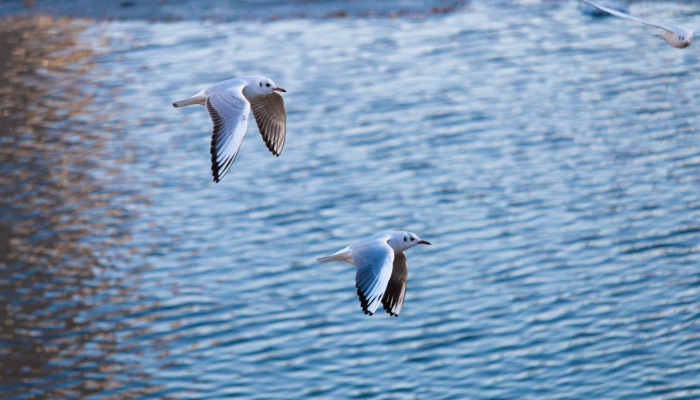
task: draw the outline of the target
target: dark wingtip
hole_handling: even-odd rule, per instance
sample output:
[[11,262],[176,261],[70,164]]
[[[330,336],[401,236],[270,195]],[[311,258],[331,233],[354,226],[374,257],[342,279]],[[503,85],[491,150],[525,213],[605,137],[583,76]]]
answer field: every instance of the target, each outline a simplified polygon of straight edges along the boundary
[[215,183],[219,183],[220,182],[220,178],[218,174],[218,168],[217,164],[213,161],[212,162],[212,169],[211,167],[213,180]]
[[212,164],[212,174],[213,180],[215,183],[219,183],[221,179],[218,173],[218,169],[216,165],[217,164]]
[[385,304],[384,308],[387,313],[391,316],[396,317],[398,317],[398,314],[392,313],[394,312],[390,310],[390,308],[389,310]]
[[359,297],[362,309],[365,314],[365,315],[369,315],[371,316],[374,314],[368,310],[368,302],[366,298],[362,292],[359,287],[356,286],[357,290],[357,293]]
[[178,108],[177,104],[176,103],[172,103],[172,104],[174,108]]
[[[277,157],[281,154],[281,151],[279,152],[276,151],[274,146],[276,145],[272,142],[265,139],[265,143],[267,148],[271,153]],[[263,137],[265,138],[265,136],[263,133]]]

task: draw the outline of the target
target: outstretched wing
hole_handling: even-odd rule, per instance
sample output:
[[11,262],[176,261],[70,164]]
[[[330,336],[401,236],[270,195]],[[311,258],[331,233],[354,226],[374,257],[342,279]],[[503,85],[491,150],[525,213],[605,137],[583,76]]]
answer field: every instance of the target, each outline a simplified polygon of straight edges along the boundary
[[404,301],[406,289],[408,273],[407,268],[407,259],[404,253],[400,252],[401,253],[395,254],[392,273],[390,278],[384,295],[382,299],[382,303],[385,310],[392,316],[398,316],[402,308]]
[[356,286],[362,309],[367,314],[371,315],[375,312],[383,298],[390,277],[392,273],[394,258],[394,250],[388,245],[387,241],[389,237],[387,237],[359,243],[351,247],[352,258],[356,268]]
[[210,151],[211,155],[213,180],[218,183],[226,174],[235,159],[246,131],[248,118],[250,111],[250,104],[242,94],[243,85],[209,94],[205,104],[214,125]]
[[271,94],[257,98],[252,102],[251,107],[254,116],[260,132],[270,152],[277,156],[281,154],[284,145],[286,133],[286,113],[282,96],[276,93]]
[[621,18],[630,20],[638,22],[647,25],[662,29],[670,32],[674,32],[673,28],[659,23],[653,22],[639,18],[635,17],[629,15],[613,9],[600,5],[588,0],[583,0],[584,2],[610,14]]

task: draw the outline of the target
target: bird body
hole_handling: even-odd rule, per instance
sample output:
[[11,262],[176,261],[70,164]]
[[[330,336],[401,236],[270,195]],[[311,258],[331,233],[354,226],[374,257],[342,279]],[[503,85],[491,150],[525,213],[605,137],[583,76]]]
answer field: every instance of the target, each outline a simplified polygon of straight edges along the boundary
[[362,309],[366,314],[373,315],[381,302],[388,314],[397,317],[401,310],[405,296],[407,277],[407,259],[403,252],[409,248],[419,244],[431,245],[426,241],[422,240],[412,233],[404,231],[388,231],[378,233],[354,243],[330,256],[317,259],[318,264],[333,261],[344,261],[356,266],[356,286]]
[[218,183],[228,171],[238,152],[247,128],[248,115],[252,111],[261,134],[268,148],[274,155],[279,156],[283,148],[286,134],[286,115],[283,98],[278,93],[287,91],[275,85],[270,79],[260,76],[242,76],[212,85],[199,92],[191,98],[172,103],[175,108],[197,104],[206,106],[214,125],[210,152],[211,154],[213,180]]
[[588,0],[583,0],[584,2],[612,15],[637,22],[664,30],[664,32],[658,36],[665,40],[670,45],[676,48],[684,48],[689,46],[692,42],[693,36],[696,31],[684,28],[670,26],[658,23],[635,17]]

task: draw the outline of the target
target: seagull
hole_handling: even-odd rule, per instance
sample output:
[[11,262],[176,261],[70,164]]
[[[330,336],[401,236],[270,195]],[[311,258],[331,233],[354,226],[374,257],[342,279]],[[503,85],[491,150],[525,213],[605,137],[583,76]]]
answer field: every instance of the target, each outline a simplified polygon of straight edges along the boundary
[[330,256],[317,259],[317,263],[326,263],[332,261],[345,261],[356,266],[356,286],[362,309],[365,314],[373,315],[381,302],[386,312],[393,316],[397,317],[401,310],[404,300],[408,275],[407,266],[407,259],[403,252],[408,249],[419,244],[431,245],[430,243],[409,232],[403,231],[388,231],[379,233],[354,243]]
[[174,102],[173,107],[177,108],[195,104],[206,106],[214,125],[210,151],[211,155],[213,181],[217,183],[224,177],[236,157],[247,129],[247,123],[250,111],[252,110],[260,132],[269,151],[276,156],[280,155],[284,145],[286,132],[286,116],[283,98],[277,92],[287,92],[282,88],[277,86],[268,78],[261,76],[242,76],[215,84],[201,91],[189,99]]
[[583,0],[584,2],[610,14],[621,18],[634,21],[664,30],[665,32],[659,35],[658,37],[665,40],[669,45],[678,48],[683,48],[687,47],[691,44],[695,31],[684,28],[674,27],[661,24],[634,17],[607,7],[600,5],[588,0]]

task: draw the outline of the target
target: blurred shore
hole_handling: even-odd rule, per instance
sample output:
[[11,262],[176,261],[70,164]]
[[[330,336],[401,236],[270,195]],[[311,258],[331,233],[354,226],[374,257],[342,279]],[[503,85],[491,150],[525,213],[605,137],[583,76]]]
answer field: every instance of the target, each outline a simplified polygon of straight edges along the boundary
[[404,0],[381,2],[362,0],[358,1],[278,0],[203,0],[199,1],[183,0],[113,0],[96,2],[91,0],[58,1],[42,0],[12,0],[0,2],[0,17],[16,16],[49,15],[55,17],[74,17],[113,20],[138,20],[161,21],[200,20],[219,22],[242,20],[271,20],[297,18],[330,18],[382,16],[387,17],[410,16],[421,16],[452,12],[463,8],[469,2],[465,0]]

